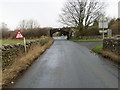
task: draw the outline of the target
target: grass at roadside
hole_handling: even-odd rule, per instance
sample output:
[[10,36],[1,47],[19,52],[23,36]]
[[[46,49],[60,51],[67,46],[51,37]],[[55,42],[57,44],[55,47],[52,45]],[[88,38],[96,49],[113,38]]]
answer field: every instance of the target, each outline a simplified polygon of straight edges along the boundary
[[102,41],[102,39],[70,39],[70,41]]
[[109,58],[108,59],[113,61],[114,62],[118,64],[120,64],[120,56],[115,54],[116,53],[110,52],[112,51],[107,51],[102,49],[103,47],[102,43],[101,45],[98,45],[92,48],[92,52],[93,51],[101,55],[105,58]]
[[97,53],[100,53],[102,51],[103,45],[101,44],[99,45],[98,45],[92,48],[92,52],[93,51]]
[[[0,44],[12,44],[23,43],[24,42],[23,39],[15,39],[11,40],[13,39],[10,39],[6,40],[0,40]],[[31,41],[35,39],[33,39],[28,39],[25,41]]]

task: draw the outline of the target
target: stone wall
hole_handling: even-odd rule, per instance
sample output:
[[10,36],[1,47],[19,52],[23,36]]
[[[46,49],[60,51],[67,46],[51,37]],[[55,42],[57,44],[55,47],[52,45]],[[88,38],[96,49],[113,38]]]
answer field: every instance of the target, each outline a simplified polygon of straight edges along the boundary
[[[0,49],[2,52],[2,65],[3,69],[8,66],[12,64],[12,62],[13,62],[19,58],[23,56],[22,55],[26,54],[25,53],[24,45],[19,43],[18,44],[8,45],[2,45],[0,48]],[[41,45],[42,46],[47,43],[50,38],[46,37],[43,37],[37,40],[26,42],[27,53],[29,51],[31,47],[38,45]]]
[[104,39],[103,44],[103,49],[109,51],[110,51],[118,55],[120,55],[120,39]]

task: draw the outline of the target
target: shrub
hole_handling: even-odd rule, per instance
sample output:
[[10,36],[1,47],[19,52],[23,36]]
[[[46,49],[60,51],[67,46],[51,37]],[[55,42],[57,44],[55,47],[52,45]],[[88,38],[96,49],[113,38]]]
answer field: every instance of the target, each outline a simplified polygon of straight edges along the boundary
[[[31,29],[22,31],[23,35],[24,36],[28,39],[39,38],[42,36],[49,36],[49,32],[50,28],[38,28],[36,29]],[[17,31],[17,30],[13,31],[2,31],[2,39],[15,39],[15,38]]]
[[112,29],[114,35],[118,35],[119,34],[120,36],[120,20],[118,20],[109,28]]
[[99,32],[99,28],[96,26],[90,26],[92,27],[88,27],[88,28],[84,30],[84,36],[95,36],[100,35]]

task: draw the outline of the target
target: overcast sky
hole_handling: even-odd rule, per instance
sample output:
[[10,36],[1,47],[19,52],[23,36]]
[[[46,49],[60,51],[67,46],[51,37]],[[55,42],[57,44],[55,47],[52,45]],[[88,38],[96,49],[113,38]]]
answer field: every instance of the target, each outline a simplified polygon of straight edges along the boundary
[[[61,25],[62,24],[58,23],[59,15],[61,13],[61,9],[62,9],[66,0],[0,0],[0,23],[3,22],[5,22],[8,26],[8,28],[13,29],[15,29],[18,25],[19,21],[23,20],[24,19],[33,19],[38,21],[41,27],[61,27]],[[118,1],[120,0],[99,0],[101,1],[105,1],[106,5],[107,5],[105,10],[107,15],[107,16],[112,17],[116,17],[117,19],[118,15]]]

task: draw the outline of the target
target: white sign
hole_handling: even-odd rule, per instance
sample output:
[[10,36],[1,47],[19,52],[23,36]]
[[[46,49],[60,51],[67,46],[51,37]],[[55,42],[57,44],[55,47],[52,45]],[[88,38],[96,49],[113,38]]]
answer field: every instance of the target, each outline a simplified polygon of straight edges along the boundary
[[112,30],[108,29],[109,30],[106,30],[102,31],[104,30],[99,30],[99,33],[107,33],[107,34],[110,38],[112,35]]
[[108,28],[108,22],[106,21],[99,21],[99,28]]
[[99,30],[99,33],[104,33],[102,32],[107,33],[108,31],[109,30],[105,30],[103,31],[104,30]]

